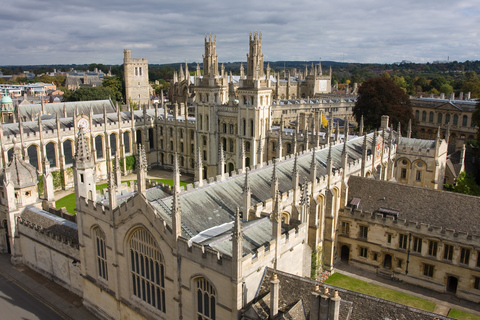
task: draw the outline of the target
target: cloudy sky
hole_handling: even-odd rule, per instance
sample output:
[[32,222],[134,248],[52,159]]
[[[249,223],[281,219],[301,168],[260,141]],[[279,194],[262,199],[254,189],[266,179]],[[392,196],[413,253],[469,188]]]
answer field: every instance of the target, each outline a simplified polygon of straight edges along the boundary
[[194,62],[201,61],[205,34],[217,34],[217,53],[221,62],[246,61],[249,33],[259,30],[263,35],[263,52],[267,61],[293,60],[327,60],[351,62],[369,62],[388,63],[406,60],[420,63],[438,60],[480,60],[480,0],[349,0],[327,1],[303,0],[292,1],[272,0],[202,0],[171,0],[167,1],[159,0],[11,0],[3,1],[0,11],[0,65],[57,64],[80,64],[89,63],[122,64],[123,48],[131,48],[133,57],[148,58],[150,63]]

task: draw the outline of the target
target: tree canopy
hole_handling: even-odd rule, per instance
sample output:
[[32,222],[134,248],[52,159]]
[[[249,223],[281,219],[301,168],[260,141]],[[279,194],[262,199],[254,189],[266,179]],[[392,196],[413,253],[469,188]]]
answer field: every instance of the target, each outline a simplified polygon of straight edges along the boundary
[[392,79],[384,77],[377,77],[366,81],[359,88],[357,101],[354,107],[353,113],[358,123],[363,114],[364,120],[364,125],[367,127],[379,128],[381,124],[381,115],[389,115],[391,123],[396,124],[400,122],[402,128],[407,128],[408,121],[411,120],[414,125],[414,119],[413,112],[409,97],[401,87],[396,84]]
[[65,92],[63,100],[66,101],[79,101],[100,100],[106,100],[113,96],[112,92],[109,88],[103,87],[82,87],[72,92],[72,91]]
[[463,170],[458,176],[456,185],[449,185],[447,184],[444,186],[446,190],[464,194],[471,195],[480,196],[480,186],[476,184],[474,176],[472,175],[466,174]]
[[111,77],[105,77],[102,83],[103,87],[107,88],[111,90],[112,94],[111,99],[117,101],[123,101],[124,91],[124,84],[121,77],[119,76],[115,76]]

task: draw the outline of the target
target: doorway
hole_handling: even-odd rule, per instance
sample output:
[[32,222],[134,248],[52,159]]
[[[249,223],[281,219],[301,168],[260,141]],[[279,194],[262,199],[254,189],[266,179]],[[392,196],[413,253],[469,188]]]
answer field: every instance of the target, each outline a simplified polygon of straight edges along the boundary
[[392,256],[390,254],[386,254],[384,258],[384,268],[387,269],[391,269],[392,265]]
[[458,283],[458,278],[453,276],[448,276],[447,281],[447,292],[451,293],[456,294]]
[[341,261],[349,263],[349,256],[350,250],[348,246],[347,245],[343,245],[341,248]]

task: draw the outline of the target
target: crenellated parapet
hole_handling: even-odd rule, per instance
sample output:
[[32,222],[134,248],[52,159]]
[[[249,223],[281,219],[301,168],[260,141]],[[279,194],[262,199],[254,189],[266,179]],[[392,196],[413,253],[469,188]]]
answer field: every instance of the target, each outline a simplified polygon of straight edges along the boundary
[[351,211],[345,210],[340,213],[342,217],[364,222],[371,224],[381,225],[381,226],[394,229],[405,233],[422,234],[427,236],[439,238],[453,242],[459,242],[470,245],[477,246],[480,244],[480,235],[471,234],[463,231],[449,228],[445,226],[439,226],[413,221],[408,221],[405,219],[399,219],[392,216],[384,216],[383,214],[375,212],[373,213],[355,209]]

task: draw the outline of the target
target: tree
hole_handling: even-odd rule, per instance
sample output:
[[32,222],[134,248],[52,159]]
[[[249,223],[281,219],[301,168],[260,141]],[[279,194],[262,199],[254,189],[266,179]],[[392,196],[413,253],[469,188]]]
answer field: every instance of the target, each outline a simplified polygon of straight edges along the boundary
[[123,100],[124,92],[124,82],[123,82],[121,77],[117,76],[112,76],[114,77],[105,77],[102,83],[103,87],[107,88],[111,90],[112,94],[111,98],[115,101],[121,101]]
[[469,195],[480,196],[480,186],[476,184],[474,176],[467,174],[465,173],[467,172],[462,171],[459,175],[457,179],[456,185],[450,185],[446,184],[445,187],[446,190]]
[[109,88],[101,87],[82,87],[72,92],[65,92],[63,99],[65,101],[80,101],[101,100],[106,100],[113,96],[112,92]]
[[391,79],[384,77],[377,77],[366,81],[361,85],[359,89],[357,101],[354,107],[353,113],[358,123],[363,114],[365,126],[377,128],[381,126],[381,115],[388,115],[390,118],[390,122],[395,124],[400,122],[402,128],[406,128],[409,120],[414,124],[414,120],[413,111],[410,102],[409,97],[402,88],[395,84]]

